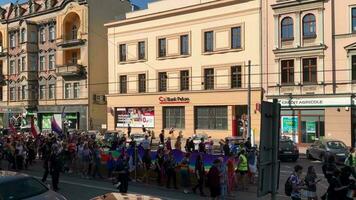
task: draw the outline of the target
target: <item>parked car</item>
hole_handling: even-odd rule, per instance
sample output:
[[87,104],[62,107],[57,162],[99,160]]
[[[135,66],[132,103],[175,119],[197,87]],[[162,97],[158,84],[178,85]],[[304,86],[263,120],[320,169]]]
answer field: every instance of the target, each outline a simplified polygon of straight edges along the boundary
[[145,138],[145,136],[146,134],[142,132],[143,133],[132,133],[130,134],[130,138],[127,139],[127,143],[129,143],[133,140],[132,139],[137,143],[135,144],[140,144]]
[[207,145],[210,145],[210,140],[209,136],[205,133],[199,133],[194,135],[193,135],[192,139],[193,139],[194,146],[194,150],[199,150],[199,144],[201,141],[201,139],[204,139],[204,143]]
[[313,159],[322,160],[323,162],[327,161],[327,157],[332,154],[335,158],[336,163],[342,164],[345,160],[347,157],[349,153],[348,147],[341,141],[337,140],[323,139],[325,140],[318,140],[313,143],[306,151],[306,155],[308,159]]
[[3,200],[51,200],[55,199],[60,200],[66,200],[66,198],[60,194],[53,191],[48,188],[48,187],[38,180],[28,175],[20,173],[7,171],[0,171],[0,199]]
[[298,147],[292,140],[288,139],[281,139],[279,143],[279,159],[282,161],[290,160],[294,162],[298,160],[299,156],[299,151]]

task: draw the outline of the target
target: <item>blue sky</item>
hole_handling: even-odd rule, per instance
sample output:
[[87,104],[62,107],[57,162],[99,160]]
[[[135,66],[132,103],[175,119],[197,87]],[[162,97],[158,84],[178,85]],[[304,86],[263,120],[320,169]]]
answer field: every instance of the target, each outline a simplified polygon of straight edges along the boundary
[[[131,0],[133,3],[141,7],[145,7],[147,3],[149,0]],[[16,2],[16,0],[0,0],[0,5],[5,4],[11,2]],[[26,0],[20,0],[20,2],[21,2]]]

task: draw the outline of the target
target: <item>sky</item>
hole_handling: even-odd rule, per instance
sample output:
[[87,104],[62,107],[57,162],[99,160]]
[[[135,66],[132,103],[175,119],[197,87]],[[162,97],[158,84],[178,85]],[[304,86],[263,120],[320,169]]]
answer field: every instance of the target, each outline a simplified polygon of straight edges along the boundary
[[[141,7],[145,8],[147,4],[147,2],[150,0],[131,0],[133,3]],[[0,5],[1,5],[11,2],[16,2],[16,0],[0,0]],[[24,0],[20,0],[20,2],[26,1]],[[97,0],[99,1],[101,0]]]

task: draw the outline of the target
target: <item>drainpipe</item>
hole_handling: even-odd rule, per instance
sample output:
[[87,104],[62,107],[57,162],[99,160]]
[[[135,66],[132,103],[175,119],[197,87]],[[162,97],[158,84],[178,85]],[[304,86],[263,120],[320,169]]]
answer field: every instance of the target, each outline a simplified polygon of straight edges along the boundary
[[331,0],[331,14],[332,32],[332,76],[333,94],[336,94],[336,69],[335,52],[335,37],[334,39],[335,33],[335,4],[334,0]]

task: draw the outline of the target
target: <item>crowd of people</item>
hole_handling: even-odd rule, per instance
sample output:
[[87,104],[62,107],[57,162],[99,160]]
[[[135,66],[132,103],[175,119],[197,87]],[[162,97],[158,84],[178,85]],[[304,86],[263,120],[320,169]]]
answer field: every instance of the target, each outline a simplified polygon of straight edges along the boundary
[[[246,190],[249,183],[253,183],[256,172],[257,158],[256,150],[247,144],[242,144],[241,151],[237,154],[233,154],[229,146],[229,140],[225,141],[223,155],[214,161],[210,169],[206,165],[204,158],[210,150],[203,138],[199,144],[199,148],[195,149],[191,142],[185,145],[184,158],[178,161],[173,154],[173,149],[182,150],[182,134],[177,135],[174,146],[170,137],[166,137],[163,130],[159,136],[158,150],[152,156],[152,135],[148,134],[138,145],[133,138],[128,138],[124,135],[115,137],[110,143],[109,148],[108,158],[104,163],[101,157],[103,150],[103,142],[94,137],[79,133],[73,133],[66,136],[54,134],[39,134],[35,137],[25,133],[0,136],[0,150],[1,154],[0,167],[7,170],[19,171],[31,167],[35,162],[40,163],[43,168],[43,176],[42,181],[46,183],[48,175],[52,175],[52,190],[58,190],[60,173],[76,174],[86,179],[103,178],[112,180],[120,192],[127,193],[129,180],[138,180],[147,183],[155,179],[158,185],[176,189],[180,188],[186,193],[199,191],[199,195],[223,199],[237,189]],[[128,149],[136,148],[140,145],[144,150],[143,157],[136,153],[129,153]],[[119,158],[115,158],[112,152],[120,152]],[[198,152],[198,156],[194,156],[193,160],[192,154]],[[8,161],[1,163],[1,159]]]

